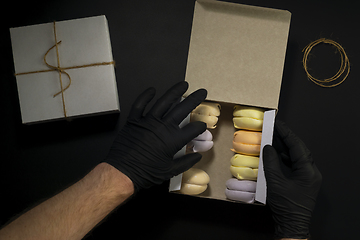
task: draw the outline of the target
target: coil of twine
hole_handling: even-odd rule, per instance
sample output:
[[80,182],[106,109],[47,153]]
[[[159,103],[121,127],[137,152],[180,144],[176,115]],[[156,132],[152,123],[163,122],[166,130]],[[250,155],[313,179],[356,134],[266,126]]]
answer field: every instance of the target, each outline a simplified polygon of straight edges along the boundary
[[[344,82],[348,76],[350,71],[350,63],[345,51],[343,47],[338,43],[332,40],[324,38],[322,38],[312,42],[305,47],[302,52],[304,52],[302,63],[303,63],[303,66],[308,78],[313,82],[318,85],[322,87],[329,88],[337,86]],[[308,57],[311,51],[316,45],[320,44],[321,43],[329,44],[335,46],[340,54],[341,58],[341,64],[339,69],[336,74],[329,78],[323,79],[318,79],[314,77],[309,73],[308,68]],[[338,79],[342,77],[342,79],[338,80]]]

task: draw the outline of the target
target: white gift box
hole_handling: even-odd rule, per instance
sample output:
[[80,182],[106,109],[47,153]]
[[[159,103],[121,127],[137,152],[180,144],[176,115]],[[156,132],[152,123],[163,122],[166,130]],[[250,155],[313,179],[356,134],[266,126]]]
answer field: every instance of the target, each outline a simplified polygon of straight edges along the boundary
[[32,123],[65,118],[71,118],[83,115],[89,115],[119,111],[119,104],[111,46],[107,21],[105,16],[93,17],[20,27],[10,29],[16,78],[22,118],[23,123]]

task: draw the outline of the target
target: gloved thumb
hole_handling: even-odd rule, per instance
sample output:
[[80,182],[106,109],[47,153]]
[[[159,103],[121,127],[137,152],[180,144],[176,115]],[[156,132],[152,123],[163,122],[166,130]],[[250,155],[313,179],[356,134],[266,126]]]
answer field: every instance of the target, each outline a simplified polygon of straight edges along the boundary
[[266,180],[268,181],[271,179],[279,178],[284,178],[284,174],[282,172],[280,165],[280,160],[275,148],[270,145],[266,145],[263,150],[263,162]]

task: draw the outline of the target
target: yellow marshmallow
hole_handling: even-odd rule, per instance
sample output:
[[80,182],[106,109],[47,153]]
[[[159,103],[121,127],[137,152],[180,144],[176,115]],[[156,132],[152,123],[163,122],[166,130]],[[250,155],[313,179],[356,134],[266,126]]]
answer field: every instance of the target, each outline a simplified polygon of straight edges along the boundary
[[232,166],[230,168],[230,173],[231,171],[232,175],[238,179],[243,180],[257,180],[258,170],[259,169],[254,169],[246,167],[242,167]]
[[233,113],[234,118],[235,117],[248,117],[262,120],[264,116],[264,110],[260,109],[261,108],[251,107],[245,106],[235,105]]
[[190,121],[192,122],[197,121],[201,121],[206,123],[207,124],[207,128],[212,129],[216,128],[216,125],[218,121],[218,117],[216,116],[211,116],[203,115],[196,113],[191,113],[190,116]]
[[206,190],[207,189],[207,185],[201,185],[191,184],[183,183],[179,192],[183,194],[192,195],[196,195],[200,194]]
[[242,129],[252,130],[257,131],[261,131],[262,129],[264,114],[264,110],[259,108],[236,105],[234,108],[233,114],[234,118],[233,117],[234,126],[235,128]]
[[247,117],[234,117],[233,119],[234,127],[238,129],[244,129],[256,131],[262,131],[263,120],[256,119]]
[[184,172],[182,178],[182,183],[181,188],[178,192],[189,195],[195,195],[199,194],[203,192],[207,189],[208,183],[210,182],[210,178],[208,174],[204,171],[200,169],[194,168],[190,168],[190,169]]
[[211,102],[203,102],[195,108],[192,112],[195,113],[203,115],[212,116],[218,116],[220,115],[220,111],[221,107],[220,104]]
[[194,109],[190,115],[190,121],[201,121],[206,123],[208,128],[212,129],[216,128],[216,124],[218,121],[218,117],[220,114],[221,105],[217,103],[207,102],[203,102]]
[[190,168],[190,169],[184,172],[182,178],[182,182],[184,183],[188,183],[200,185],[208,184],[210,182],[210,178],[208,174],[204,171],[200,169],[196,168]]
[[231,159],[230,161],[232,166],[239,167],[243,167],[258,168],[259,164],[259,157],[250,156],[241,154],[235,154]]

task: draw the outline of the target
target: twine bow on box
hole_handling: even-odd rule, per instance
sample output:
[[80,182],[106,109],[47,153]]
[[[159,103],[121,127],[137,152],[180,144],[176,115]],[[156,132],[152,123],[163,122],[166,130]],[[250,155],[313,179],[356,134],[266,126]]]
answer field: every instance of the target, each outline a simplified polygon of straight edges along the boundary
[[[56,28],[56,22],[53,22],[53,26],[55,41],[55,45],[54,45],[45,53],[44,58],[44,62],[49,69],[45,70],[33,71],[18,73],[15,74],[15,76],[29,74],[46,72],[57,71],[59,74],[59,78],[61,90],[57,93],[52,96],[55,97],[61,94],[62,98],[62,103],[63,107],[64,117],[67,118],[66,108],[65,101],[64,92],[70,87],[71,83],[71,78],[70,76],[65,70],[89,67],[107,65],[114,65],[115,63],[114,61],[108,62],[101,62],[89,64],[73,66],[69,67],[61,67],[60,64],[60,58],[58,49],[58,45],[62,43],[57,41]],[[57,66],[50,65],[47,61],[46,58],[49,52],[55,48],[56,50],[57,62]],[[68,77],[69,81],[68,85],[65,88],[63,87],[62,74],[64,74]]]

